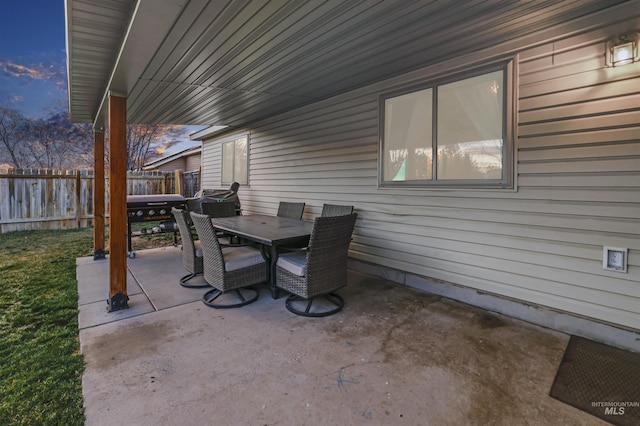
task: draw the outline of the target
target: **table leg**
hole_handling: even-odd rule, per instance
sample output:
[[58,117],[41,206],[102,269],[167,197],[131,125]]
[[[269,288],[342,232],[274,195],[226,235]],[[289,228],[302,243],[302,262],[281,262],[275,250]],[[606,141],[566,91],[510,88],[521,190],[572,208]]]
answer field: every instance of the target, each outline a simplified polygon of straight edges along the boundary
[[270,290],[272,298],[277,299],[279,296],[279,291],[276,285],[276,267],[277,259],[278,255],[276,247],[272,246],[269,247],[269,251],[267,254],[267,246],[261,244],[260,248],[263,259],[264,258],[266,265],[268,280],[268,286]]
[[270,285],[273,300],[279,298],[279,290],[277,286],[276,275],[276,266],[278,258],[277,246],[272,245],[270,249],[270,281],[269,285]]
[[131,223],[128,219],[127,224],[127,254],[130,258],[131,257],[132,251],[132,230]]

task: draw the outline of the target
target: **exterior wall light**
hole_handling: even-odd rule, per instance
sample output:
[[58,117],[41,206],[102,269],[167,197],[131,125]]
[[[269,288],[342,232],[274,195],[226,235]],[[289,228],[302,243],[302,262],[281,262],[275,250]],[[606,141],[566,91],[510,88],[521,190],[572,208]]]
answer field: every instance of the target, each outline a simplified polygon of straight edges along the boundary
[[625,65],[633,63],[639,60],[638,51],[638,33],[630,33],[618,36],[616,39],[607,42],[606,57],[606,66],[613,67]]

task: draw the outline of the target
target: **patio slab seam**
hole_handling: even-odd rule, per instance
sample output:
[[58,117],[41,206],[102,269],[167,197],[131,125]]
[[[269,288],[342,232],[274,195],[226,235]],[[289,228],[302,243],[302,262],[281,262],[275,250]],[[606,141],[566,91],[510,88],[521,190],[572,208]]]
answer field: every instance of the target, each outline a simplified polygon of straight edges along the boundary
[[95,260],[90,257],[78,258],[76,262],[77,267],[79,324],[81,330],[171,308],[191,303],[201,299],[203,289],[196,290],[182,287],[178,284],[180,277],[183,272],[180,249],[173,247],[143,250],[137,258],[127,261],[127,294],[129,298],[128,308],[117,311],[109,312],[107,304],[109,284],[109,267],[108,259]]
[[149,294],[145,289],[141,282],[136,275],[128,263],[127,265],[127,269],[133,278],[140,288],[143,293],[147,298],[152,307],[153,307],[154,311],[158,311],[159,309],[158,308],[151,298]]

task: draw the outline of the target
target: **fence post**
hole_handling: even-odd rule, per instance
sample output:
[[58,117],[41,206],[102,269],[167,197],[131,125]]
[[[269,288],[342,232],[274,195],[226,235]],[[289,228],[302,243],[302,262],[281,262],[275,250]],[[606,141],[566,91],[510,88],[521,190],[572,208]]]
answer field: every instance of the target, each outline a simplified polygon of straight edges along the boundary
[[76,228],[80,230],[81,224],[81,174],[80,170],[76,170],[76,186],[75,190],[76,200]]
[[182,179],[183,175],[183,170],[179,169],[174,171],[174,192],[177,194],[185,195],[185,191],[184,191]]

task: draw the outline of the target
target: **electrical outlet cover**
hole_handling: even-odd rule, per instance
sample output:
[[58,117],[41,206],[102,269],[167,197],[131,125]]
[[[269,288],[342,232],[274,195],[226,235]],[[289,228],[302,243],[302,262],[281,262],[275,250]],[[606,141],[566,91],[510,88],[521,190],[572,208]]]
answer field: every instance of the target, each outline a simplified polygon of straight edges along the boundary
[[627,258],[628,250],[627,248],[623,248],[604,246],[603,249],[603,269],[608,270],[627,273]]

